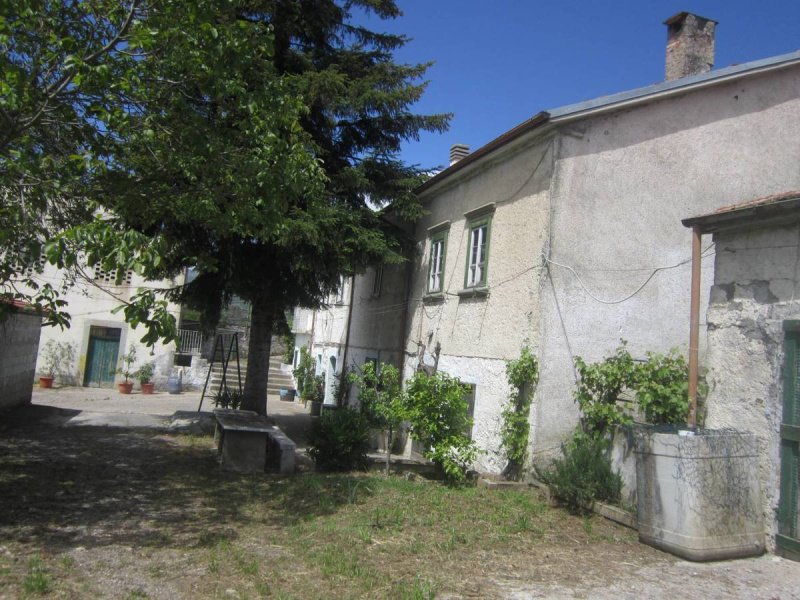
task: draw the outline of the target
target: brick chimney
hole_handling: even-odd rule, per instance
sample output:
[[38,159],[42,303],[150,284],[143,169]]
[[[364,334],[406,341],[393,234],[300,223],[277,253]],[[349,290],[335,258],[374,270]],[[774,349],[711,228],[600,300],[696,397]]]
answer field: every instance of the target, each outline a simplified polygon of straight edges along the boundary
[[469,146],[464,144],[455,144],[451,146],[450,153],[450,160],[449,164],[452,166],[460,160],[464,158],[469,155]]
[[681,12],[668,19],[663,23],[668,26],[668,33],[666,53],[666,80],[673,80],[710,71],[714,63],[715,29],[717,22],[688,12]]

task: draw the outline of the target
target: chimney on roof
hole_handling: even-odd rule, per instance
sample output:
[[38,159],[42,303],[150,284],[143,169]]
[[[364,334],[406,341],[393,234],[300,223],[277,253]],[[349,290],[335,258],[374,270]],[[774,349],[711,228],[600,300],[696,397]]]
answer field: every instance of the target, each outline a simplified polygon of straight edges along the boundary
[[715,31],[716,21],[686,12],[681,12],[667,19],[664,23],[668,28],[668,33],[666,53],[666,81],[707,72],[713,67],[714,61]]
[[451,146],[450,153],[450,160],[449,164],[452,166],[459,161],[469,155],[469,146],[464,144],[455,144]]

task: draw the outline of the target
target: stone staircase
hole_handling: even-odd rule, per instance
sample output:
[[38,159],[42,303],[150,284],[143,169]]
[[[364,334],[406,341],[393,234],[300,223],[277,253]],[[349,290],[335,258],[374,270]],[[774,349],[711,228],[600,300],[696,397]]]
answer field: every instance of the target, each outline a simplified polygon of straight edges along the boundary
[[[268,395],[278,395],[280,389],[284,388],[289,389],[294,389],[294,382],[291,374],[281,370],[281,362],[280,358],[272,357],[269,363],[269,377],[267,389]],[[216,393],[220,388],[223,369],[221,363],[215,363],[212,368],[207,391],[209,395]],[[227,386],[231,389],[238,389],[238,382],[236,364],[232,361],[226,373],[226,380]],[[246,367],[246,361],[241,363],[242,384],[244,384]]]

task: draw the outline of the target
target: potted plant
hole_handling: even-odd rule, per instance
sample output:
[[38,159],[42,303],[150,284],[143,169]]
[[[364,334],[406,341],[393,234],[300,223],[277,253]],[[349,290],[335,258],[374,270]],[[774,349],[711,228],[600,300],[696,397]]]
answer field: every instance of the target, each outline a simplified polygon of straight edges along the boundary
[[311,402],[311,416],[320,416],[325,394],[325,378],[321,375],[316,375],[311,379],[312,383],[310,397],[308,398]]
[[43,351],[45,375],[40,376],[39,380],[41,388],[51,388],[56,377],[62,376],[71,371],[75,356],[75,350],[73,345],[71,344],[50,340],[45,345]]
[[153,394],[155,384],[151,382],[154,371],[154,367],[152,363],[144,363],[136,372],[136,377],[140,383],[142,394]]
[[296,394],[296,390],[291,388],[280,388],[279,392],[280,400],[289,402],[293,402]]
[[133,387],[133,382],[128,380],[135,375],[132,366],[136,359],[136,350],[133,344],[131,344],[127,353],[120,358],[121,365],[117,372],[125,377],[124,382],[119,382],[118,385],[119,392],[123,394],[130,394]]

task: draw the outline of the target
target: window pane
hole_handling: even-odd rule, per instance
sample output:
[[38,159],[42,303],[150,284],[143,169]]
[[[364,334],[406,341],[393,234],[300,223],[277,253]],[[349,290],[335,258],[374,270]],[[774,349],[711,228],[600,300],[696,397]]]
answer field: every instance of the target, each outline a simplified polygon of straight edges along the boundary
[[472,286],[480,284],[484,282],[484,278],[486,255],[486,235],[488,228],[486,223],[471,230],[470,239],[469,257],[470,257],[467,280],[467,285]]

